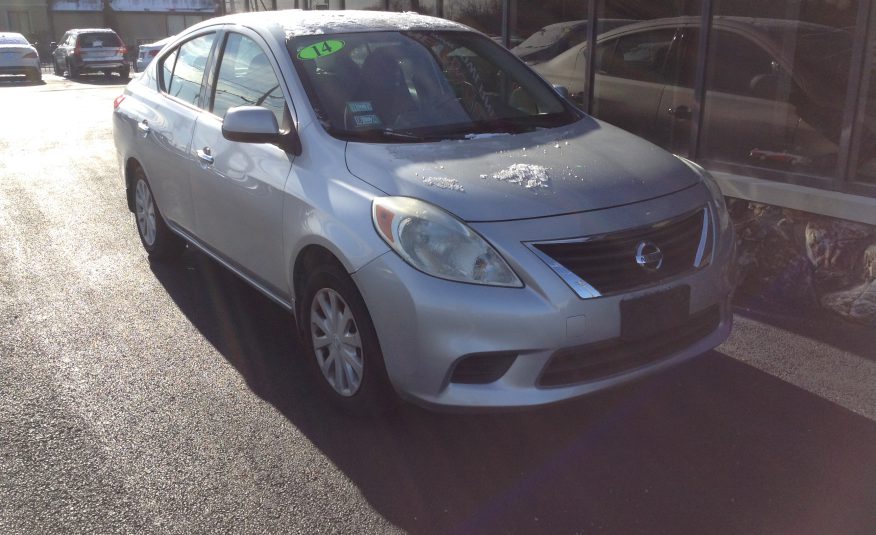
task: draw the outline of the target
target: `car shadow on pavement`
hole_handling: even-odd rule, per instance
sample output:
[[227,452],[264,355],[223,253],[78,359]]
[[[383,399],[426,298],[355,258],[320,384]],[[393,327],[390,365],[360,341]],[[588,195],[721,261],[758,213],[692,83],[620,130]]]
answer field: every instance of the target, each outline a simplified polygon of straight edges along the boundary
[[379,418],[357,418],[345,415],[322,403],[311,380],[290,315],[201,253],[189,249],[177,263],[152,263],[152,271],[187,318],[241,375],[254,394],[272,404],[351,480],[374,509],[395,526],[413,533],[753,533],[853,533],[876,525],[876,501],[871,490],[876,477],[876,424],[829,402],[715,352],[641,382],[579,400],[537,410],[475,415],[433,413],[403,404]]

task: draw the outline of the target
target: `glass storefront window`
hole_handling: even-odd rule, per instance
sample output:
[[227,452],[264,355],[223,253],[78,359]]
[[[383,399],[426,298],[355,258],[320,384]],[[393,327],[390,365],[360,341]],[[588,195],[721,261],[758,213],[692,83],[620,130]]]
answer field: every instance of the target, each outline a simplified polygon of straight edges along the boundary
[[441,16],[448,19],[464,24],[482,32],[501,43],[502,0],[442,0],[441,5]]
[[[641,136],[678,153],[687,154],[690,136],[689,117],[690,107],[678,106],[678,93],[691,93],[696,61],[696,41],[694,24],[700,11],[700,0],[659,3],[646,0],[598,0],[597,5],[598,18],[595,57],[594,91],[591,113],[601,119]],[[585,107],[587,83],[587,44],[583,42],[534,68],[553,83],[567,87],[573,99]],[[581,10],[587,9],[584,1]]]
[[715,0],[714,13],[707,64],[705,111],[700,156],[709,162],[753,166],[777,171],[836,177],[840,136],[849,79],[853,37],[848,29],[856,26],[857,2],[807,4],[792,0],[772,3],[754,3],[744,0]]
[[852,177],[854,180],[871,184],[876,184],[876,18],[876,4],[873,4],[873,13],[870,18],[873,23],[868,36],[864,64],[863,79],[861,89],[861,111],[856,118],[853,157]]

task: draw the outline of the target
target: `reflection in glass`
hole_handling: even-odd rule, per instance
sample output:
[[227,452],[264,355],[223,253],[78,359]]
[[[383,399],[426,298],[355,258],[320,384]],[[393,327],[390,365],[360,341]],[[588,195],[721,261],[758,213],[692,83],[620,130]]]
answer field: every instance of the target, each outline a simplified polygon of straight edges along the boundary
[[236,33],[231,33],[226,42],[217,78],[213,108],[213,114],[223,118],[228,109],[239,106],[259,106],[269,109],[275,114],[278,124],[282,124],[285,110],[285,99],[278,80],[266,55],[259,45],[249,38]]
[[502,4],[501,0],[443,0],[443,17],[464,24],[488,35],[495,41],[502,44],[501,34]]
[[[862,98],[862,107],[856,122],[855,131],[852,178],[872,184],[876,184],[876,24],[873,24],[867,40],[867,47],[863,79],[861,90]],[[876,4],[874,4],[874,12],[876,12]],[[874,20],[872,15],[870,20]]]
[[186,42],[179,47],[178,57],[175,64],[172,76],[166,92],[170,95],[197,106],[201,106],[199,100],[206,63],[215,35],[211,33]]
[[822,3],[815,9],[792,0],[757,5],[741,0],[716,0],[707,67],[707,86],[701,156],[712,161],[756,166],[780,171],[832,176],[836,173],[840,134],[850,70],[852,36],[846,28],[855,26],[856,2]]
[[436,4],[434,0],[389,0],[389,11],[406,12],[416,12],[421,14],[434,16],[438,15],[436,8]]
[[[591,109],[592,115],[644,137],[672,151],[687,154],[690,136],[691,107],[679,98],[679,93],[692,92],[696,60],[696,24],[701,5],[697,0],[666,3],[641,0],[602,0],[598,4],[597,44],[595,53],[594,98]],[[534,68],[553,84],[566,86],[575,102],[585,106],[587,83],[587,43],[583,40],[543,62],[534,62]]]

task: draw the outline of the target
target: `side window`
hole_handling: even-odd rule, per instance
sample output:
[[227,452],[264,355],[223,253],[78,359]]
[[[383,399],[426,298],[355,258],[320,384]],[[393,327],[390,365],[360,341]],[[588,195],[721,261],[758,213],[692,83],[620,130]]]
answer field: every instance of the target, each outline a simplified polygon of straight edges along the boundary
[[275,114],[278,124],[282,125],[285,112],[285,99],[277,77],[265,52],[254,40],[240,34],[232,33],[227,38],[217,77],[212,112],[222,118],[229,108],[240,106],[261,106],[270,110]]
[[636,33],[620,37],[613,42],[607,43],[597,54],[597,62],[598,72],[609,76],[649,82],[661,82],[665,80],[664,70],[676,33],[676,29],[668,29]]
[[775,74],[778,69],[778,65],[768,53],[759,46],[745,37],[725,31],[718,31],[714,47],[715,55],[711,63],[712,67],[709,72],[709,90],[746,96],[752,96],[752,89],[763,75]]
[[[208,58],[215,36],[211,33],[196,38],[183,43],[179,48],[166,58],[162,65],[162,87],[168,95],[173,96],[196,106],[203,107],[199,100],[202,86],[203,76]],[[172,62],[172,71],[167,71]]]

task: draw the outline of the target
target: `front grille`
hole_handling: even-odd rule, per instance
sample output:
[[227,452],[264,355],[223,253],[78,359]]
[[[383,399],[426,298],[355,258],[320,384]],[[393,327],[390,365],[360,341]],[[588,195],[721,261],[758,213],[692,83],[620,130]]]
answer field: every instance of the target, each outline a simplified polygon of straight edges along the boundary
[[632,341],[625,341],[619,338],[597,343],[559,351],[553,355],[543,370],[538,382],[538,386],[549,387],[564,386],[607,377],[637,368],[658,361],[686,348],[709,335],[720,325],[720,309],[717,304],[704,311],[691,316],[686,323],[679,327]]
[[[649,226],[609,234],[578,239],[536,243],[530,244],[551,267],[582,297],[593,297],[626,291],[655,283],[703,266],[708,263],[712,243],[708,212],[704,208],[694,212]],[[647,268],[637,264],[636,257],[639,246],[645,243],[655,245],[662,254],[662,264],[656,269]],[[582,287],[589,291],[582,293]]]

